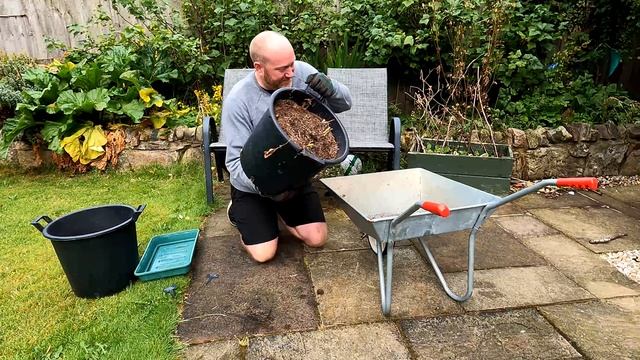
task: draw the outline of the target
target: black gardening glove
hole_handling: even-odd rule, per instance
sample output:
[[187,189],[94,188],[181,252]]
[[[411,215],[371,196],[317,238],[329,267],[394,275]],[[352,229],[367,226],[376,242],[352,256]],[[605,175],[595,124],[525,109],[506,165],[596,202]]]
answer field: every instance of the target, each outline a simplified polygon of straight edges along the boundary
[[319,73],[312,74],[307,77],[306,82],[310,88],[317,92],[318,94],[324,98],[328,98],[334,95],[336,92],[331,80],[322,72],[317,72]]

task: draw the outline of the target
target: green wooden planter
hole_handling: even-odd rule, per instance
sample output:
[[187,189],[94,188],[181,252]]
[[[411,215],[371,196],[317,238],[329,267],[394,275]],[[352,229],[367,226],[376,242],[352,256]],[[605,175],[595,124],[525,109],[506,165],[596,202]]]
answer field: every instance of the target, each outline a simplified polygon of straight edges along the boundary
[[[496,195],[508,195],[513,163],[513,155],[510,147],[506,145],[496,145],[499,156],[476,156],[435,153],[425,153],[409,152],[407,158],[408,168],[423,168],[451,179]],[[466,153],[474,153],[479,154],[484,153],[485,149],[493,151],[495,145],[491,144],[472,143],[472,144],[451,141],[447,143],[449,148],[461,150]],[[438,142],[426,138],[423,143],[442,146],[442,141]]]

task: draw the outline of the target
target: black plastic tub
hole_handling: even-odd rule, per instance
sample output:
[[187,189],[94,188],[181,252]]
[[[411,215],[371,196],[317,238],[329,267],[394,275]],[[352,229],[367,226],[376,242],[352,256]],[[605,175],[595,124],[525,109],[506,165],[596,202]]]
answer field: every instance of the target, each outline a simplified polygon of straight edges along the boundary
[[[43,215],[31,222],[44,236],[50,240],[73,291],[76,296],[83,298],[96,298],[114,294],[126,288],[134,278],[134,272],[138,263],[136,222],[146,205],[140,205],[137,209],[127,205],[105,205],[81,210],[66,215],[52,221],[50,217]],[[43,227],[40,221],[44,221],[48,224]]]
[[[346,131],[332,110],[312,95],[302,90],[287,88],[282,88],[275,91],[271,97],[271,102],[269,107],[243,147],[240,158],[242,167],[245,173],[253,182],[263,195],[275,195],[301,187],[311,178],[327,166],[340,163],[348,155],[349,145]],[[338,145],[338,156],[333,159],[320,159],[316,155],[292,142],[280,127],[275,116],[275,102],[288,98],[299,104],[311,101],[311,105],[306,109],[329,121],[329,125]],[[265,157],[265,152],[272,150],[270,156]]]

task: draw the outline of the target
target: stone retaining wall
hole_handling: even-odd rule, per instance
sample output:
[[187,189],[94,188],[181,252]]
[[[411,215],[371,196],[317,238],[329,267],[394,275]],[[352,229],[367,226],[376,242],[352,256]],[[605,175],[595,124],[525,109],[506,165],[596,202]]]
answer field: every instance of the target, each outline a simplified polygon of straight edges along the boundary
[[[173,163],[191,161],[203,162],[203,152],[201,148],[202,140],[202,126],[190,128],[183,126],[172,130],[164,129],[157,130],[149,129],[126,128],[126,148],[119,154],[118,169],[127,170],[134,170],[146,165],[155,164],[168,165]],[[25,168],[37,167],[42,164],[51,164],[51,152],[47,150],[40,151],[40,161],[34,152],[31,146],[21,142],[15,142],[12,146],[8,159],[1,162]]]
[[531,180],[554,177],[594,176],[609,175],[640,175],[640,125],[617,126],[611,123],[594,125],[578,123],[552,129],[541,128],[524,131],[516,129],[508,129],[505,135],[506,142],[512,147],[514,158],[514,166],[512,174],[515,178]]
[[[550,129],[541,128],[524,131],[516,129],[508,129],[504,134],[496,133],[497,140],[508,144],[512,147],[514,158],[513,177],[530,180],[555,177],[593,176],[608,175],[640,175],[640,125],[617,126],[611,123],[596,125],[576,124]],[[201,127],[193,128],[179,127],[174,130],[127,129],[126,148],[120,155],[118,168],[128,170],[151,164],[167,165],[175,162],[194,161],[203,162]],[[39,165],[31,147],[24,143],[16,142],[13,146],[8,160],[3,161],[25,168],[33,167]],[[45,164],[51,162],[50,151],[43,151],[40,156]]]

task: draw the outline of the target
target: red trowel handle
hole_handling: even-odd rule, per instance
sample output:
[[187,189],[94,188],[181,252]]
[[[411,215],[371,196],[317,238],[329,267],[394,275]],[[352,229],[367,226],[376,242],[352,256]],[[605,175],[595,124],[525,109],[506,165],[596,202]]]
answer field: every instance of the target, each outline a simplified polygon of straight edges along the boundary
[[563,178],[557,179],[557,186],[562,187],[569,187],[583,189],[598,190],[598,182],[597,178],[593,177],[581,177],[579,178]]
[[450,210],[445,204],[433,202],[425,201],[420,205],[421,208],[434,214],[438,215],[442,217],[448,217],[450,214]]

